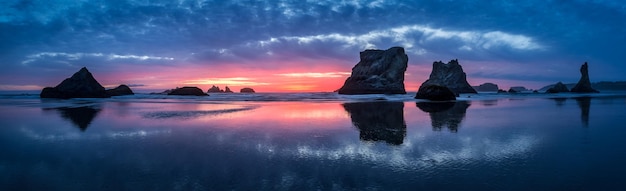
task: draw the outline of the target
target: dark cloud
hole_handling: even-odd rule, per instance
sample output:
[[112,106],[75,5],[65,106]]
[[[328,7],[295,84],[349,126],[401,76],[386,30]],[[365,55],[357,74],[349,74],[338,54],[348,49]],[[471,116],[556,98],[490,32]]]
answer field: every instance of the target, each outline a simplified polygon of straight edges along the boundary
[[[595,79],[616,79],[626,72],[626,67],[620,65],[626,40],[626,26],[626,5],[617,1],[463,1],[459,0],[421,1],[364,0],[346,1],[327,0],[313,1],[288,0],[284,1],[258,1],[184,0],[178,1],[106,0],[75,1],[71,0],[16,0],[0,2],[0,58],[2,62],[0,78],[3,82],[17,74],[42,73],[57,70],[73,70],[81,66],[107,68],[131,65],[179,65],[183,67],[193,64],[217,65],[224,62],[245,64],[254,63],[259,67],[274,60],[323,59],[343,60],[347,63],[357,62],[358,52],[368,48],[388,48],[392,46],[406,47],[412,65],[429,65],[432,61],[458,58],[476,63],[499,61],[503,68],[524,66],[549,70],[561,69],[564,62],[573,67],[588,60],[595,70],[603,73]],[[496,71],[481,71],[479,77],[507,78]],[[538,72],[527,78],[551,80],[548,73]],[[267,68],[284,67],[276,64],[266,64]],[[523,80],[527,75],[511,76]],[[145,59],[141,58],[173,58],[169,59]],[[127,56],[111,59],[114,55]],[[80,58],[71,57],[81,54]]]

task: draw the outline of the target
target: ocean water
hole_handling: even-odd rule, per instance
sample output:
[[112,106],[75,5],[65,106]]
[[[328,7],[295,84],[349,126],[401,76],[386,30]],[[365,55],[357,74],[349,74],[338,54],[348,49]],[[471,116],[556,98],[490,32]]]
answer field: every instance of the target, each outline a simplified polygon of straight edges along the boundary
[[492,94],[462,95],[458,102],[430,102],[412,99],[412,95],[372,95],[348,96],[331,93],[307,94],[216,94],[206,97],[185,97],[142,94],[105,99],[40,99],[35,95],[0,95],[0,190],[626,190],[626,94],[612,93],[582,95],[578,94]]

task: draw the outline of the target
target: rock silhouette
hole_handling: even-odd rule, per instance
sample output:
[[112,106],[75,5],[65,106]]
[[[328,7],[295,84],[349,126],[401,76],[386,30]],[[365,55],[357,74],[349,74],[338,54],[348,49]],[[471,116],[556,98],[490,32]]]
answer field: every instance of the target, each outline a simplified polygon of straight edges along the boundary
[[415,98],[418,99],[426,99],[436,101],[443,101],[456,100],[456,96],[454,92],[453,92],[449,89],[447,87],[435,85],[426,85],[424,88],[424,86],[420,88],[420,89],[416,94]]
[[431,120],[433,131],[441,131],[441,129],[445,127],[451,132],[457,132],[460,124],[464,118],[468,107],[469,108],[470,104],[469,102],[461,101],[455,102],[417,102],[416,105],[419,109],[425,112],[429,113]]
[[367,50],[360,52],[360,61],[352,69],[351,76],[347,78],[344,84],[337,92],[340,94],[406,94],[404,83],[404,74],[407,68],[408,57],[405,53],[404,48],[400,47],[393,47],[386,50]]
[[404,119],[404,114],[403,110],[404,104],[403,102],[357,102],[355,103],[344,103],[342,105],[351,118],[353,125],[359,129],[359,138],[363,141],[383,141],[389,144],[396,145],[402,144],[406,134],[406,123]]
[[106,92],[104,87],[99,83],[87,69],[86,67],[82,67],[78,72],[74,73],[71,77],[64,80],[58,85],[54,87],[47,87],[43,89],[40,95],[41,98],[60,98],[64,99],[75,98],[105,98],[110,97]]
[[181,95],[198,96],[208,96],[207,94],[203,92],[200,88],[196,87],[184,87],[180,88],[177,88],[172,90],[168,92],[168,95]]
[[422,91],[422,88],[428,87],[432,85],[443,86],[449,89],[457,95],[461,93],[477,93],[469,84],[466,79],[466,74],[463,70],[461,66],[456,59],[452,60],[446,64],[440,61],[434,62],[432,70],[428,80],[424,81],[417,92]]
[[245,87],[247,88],[242,88],[240,91],[240,93],[255,93],[255,90],[251,88]]
[[577,84],[571,89],[571,92],[582,93],[596,93],[600,92],[592,88],[588,72],[588,65],[586,61],[581,67],[580,69],[581,77]]
[[556,93],[569,92],[569,90],[566,85],[561,82],[558,82],[558,83],[554,85],[554,87],[550,88],[545,92],[549,93]]
[[227,86],[225,86],[224,94],[225,93],[235,93]]
[[212,87],[208,89],[207,93],[222,93],[225,91],[223,90],[222,90],[218,87],[214,85]]
[[112,89],[106,90],[107,95],[112,96],[117,96],[130,95],[134,95],[134,93],[130,88],[129,86],[122,84],[117,87]]
[[478,86],[473,86],[473,87],[476,91],[485,92],[497,92],[499,89],[498,85],[493,83],[485,83]]

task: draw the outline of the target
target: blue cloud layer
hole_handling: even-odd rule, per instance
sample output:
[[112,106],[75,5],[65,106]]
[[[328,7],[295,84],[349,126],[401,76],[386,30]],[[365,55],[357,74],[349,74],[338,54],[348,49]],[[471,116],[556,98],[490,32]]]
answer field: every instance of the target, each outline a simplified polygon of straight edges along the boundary
[[[432,61],[457,58],[480,67],[480,62],[501,62],[503,68],[525,66],[538,69],[536,73],[514,71],[480,71],[476,76],[505,78],[509,75],[516,79],[541,77],[547,81],[577,78],[577,67],[584,61],[590,61],[592,76],[597,80],[618,80],[626,71],[626,67],[620,63],[626,45],[626,4],[615,1],[463,1],[450,0],[432,1],[342,0],[302,1],[298,0],[262,1],[181,0],[177,1],[118,0],[114,1],[102,0],[6,0],[0,3],[0,37],[1,83],[20,83],[19,76],[32,73],[58,75],[55,70],[73,71],[80,66],[123,69],[124,65],[133,64],[184,66],[188,63],[214,65],[227,61],[231,63],[259,63],[264,60],[333,59],[352,64],[357,61],[358,52],[368,48],[387,48],[391,46],[405,46],[412,65],[428,67]],[[575,67],[570,74],[545,71],[560,71],[569,67]]]

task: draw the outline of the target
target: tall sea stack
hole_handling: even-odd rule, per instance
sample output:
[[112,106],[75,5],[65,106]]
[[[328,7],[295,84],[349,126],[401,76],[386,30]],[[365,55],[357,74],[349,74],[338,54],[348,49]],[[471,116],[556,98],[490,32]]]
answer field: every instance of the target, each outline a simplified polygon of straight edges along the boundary
[[462,68],[457,59],[450,61],[446,64],[440,61],[433,63],[433,68],[428,80],[427,80],[421,85],[419,89],[416,97],[425,95],[426,88],[434,86],[442,86],[447,88],[452,91],[456,95],[463,93],[477,93],[469,84],[466,79],[466,73],[464,73]]
[[74,73],[71,77],[64,80],[58,85],[54,87],[47,87],[43,89],[40,95],[41,98],[60,98],[64,99],[75,98],[106,98],[111,96],[107,93],[105,89],[93,76],[87,69],[86,67],[82,67],[78,72]]
[[404,48],[400,47],[393,47],[386,50],[367,50],[360,52],[360,62],[353,67],[351,76],[347,78],[343,86],[338,91],[339,94],[406,94],[404,83],[404,74],[407,68],[408,57],[405,53]]
[[580,69],[581,77],[577,84],[571,90],[571,92],[582,93],[597,93],[600,92],[596,90],[591,87],[591,83],[589,78],[588,69],[588,65],[586,61],[581,67]]

